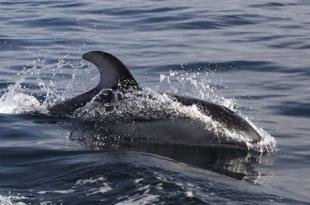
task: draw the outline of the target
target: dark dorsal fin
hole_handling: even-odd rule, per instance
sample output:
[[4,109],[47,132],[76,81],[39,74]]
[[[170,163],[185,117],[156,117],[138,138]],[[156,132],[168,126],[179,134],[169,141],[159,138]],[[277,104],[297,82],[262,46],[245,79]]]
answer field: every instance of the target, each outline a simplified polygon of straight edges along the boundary
[[[84,54],[82,58],[96,65],[100,73],[100,81],[97,87],[87,92],[77,96],[73,98],[57,104],[50,107],[48,109],[51,114],[58,115],[66,114],[69,115],[73,113],[77,109],[83,106],[88,102],[95,96],[100,93],[101,90],[105,89],[109,89],[125,91],[130,90],[142,90],[127,68],[121,61],[111,54],[99,51],[92,51]],[[107,102],[111,101],[109,97],[105,96],[104,100]]]
[[125,65],[121,61],[111,54],[105,52],[97,51],[93,51],[86,53],[82,56],[84,60],[86,60],[94,64],[98,69],[100,73],[100,81],[96,89],[107,89],[120,90],[141,89],[139,85],[134,78]]

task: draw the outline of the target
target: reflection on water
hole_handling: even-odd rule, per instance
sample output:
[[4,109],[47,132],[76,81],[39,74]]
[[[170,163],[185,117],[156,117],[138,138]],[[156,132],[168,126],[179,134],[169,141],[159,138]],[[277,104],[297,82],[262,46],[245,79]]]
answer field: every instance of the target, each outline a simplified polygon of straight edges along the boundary
[[[243,149],[239,149],[235,147],[227,147],[213,144],[213,145],[202,144],[201,146],[197,145],[191,145],[188,143],[183,144],[169,143],[163,143],[159,141],[154,141],[139,137],[139,135],[136,135],[138,131],[143,131],[134,123],[127,123],[126,125],[127,132],[123,133],[119,132],[121,130],[119,124],[111,124],[101,125],[90,123],[75,123],[74,129],[70,132],[70,139],[82,144],[87,147],[92,149],[106,151],[135,151],[148,153],[168,157],[181,163],[185,163],[189,165],[221,173],[239,180],[244,180],[253,183],[261,176],[261,173],[255,170],[255,164],[261,163],[268,158],[268,156]],[[139,134],[146,137],[145,133]],[[160,138],[165,138],[165,136],[161,136]]]

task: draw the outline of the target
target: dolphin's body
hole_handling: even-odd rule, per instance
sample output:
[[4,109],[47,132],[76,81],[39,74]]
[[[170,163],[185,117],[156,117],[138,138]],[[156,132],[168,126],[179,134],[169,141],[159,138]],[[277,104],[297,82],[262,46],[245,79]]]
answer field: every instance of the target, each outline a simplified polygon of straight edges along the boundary
[[[115,90],[125,92],[141,91],[142,89],[124,64],[114,56],[108,53],[99,51],[93,51],[87,53],[82,56],[84,60],[86,60],[96,65],[100,73],[100,81],[97,87],[85,93],[61,103],[55,105],[48,108],[50,113],[54,115],[69,115],[89,102],[103,90],[107,90],[108,91],[103,93],[99,98],[100,103],[111,103],[114,98],[112,91]],[[249,139],[249,142],[253,144],[259,143],[262,139],[259,133],[245,120],[237,114],[226,107],[199,99],[189,97],[167,94],[171,98],[185,106],[196,105],[200,111],[223,125],[228,129],[238,131],[246,134]],[[246,147],[246,145],[237,142],[231,143],[231,140],[229,144],[237,145],[237,147]],[[212,130],[208,130],[206,134],[209,137]],[[225,142],[225,140],[219,140],[218,143]]]

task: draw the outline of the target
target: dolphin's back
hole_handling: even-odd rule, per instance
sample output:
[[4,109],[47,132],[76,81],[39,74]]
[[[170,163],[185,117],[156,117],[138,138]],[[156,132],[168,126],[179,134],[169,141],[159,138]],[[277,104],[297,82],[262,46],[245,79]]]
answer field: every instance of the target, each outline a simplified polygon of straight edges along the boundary
[[245,133],[251,137],[252,141],[252,143],[256,143],[260,141],[261,137],[255,129],[251,126],[249,122],[248,122],[236,113],[229,109],[221,105],[216,104],[211,102],[194,98],[184,96],[172,95],[176,100],[186,106],[195,104],[196,105],[207,115],[211,117],[215,120],[219,122],[229,129],[232,130],[236,130],[241,131]]

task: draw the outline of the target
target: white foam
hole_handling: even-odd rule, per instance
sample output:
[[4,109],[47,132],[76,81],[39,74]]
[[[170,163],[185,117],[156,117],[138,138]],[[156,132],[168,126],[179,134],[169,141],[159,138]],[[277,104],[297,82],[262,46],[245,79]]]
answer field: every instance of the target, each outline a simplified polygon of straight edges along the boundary
[[106,178],[101,176],[97,178],[81,179],[80,179],[74,184],[76,185],[80,185],[91,184],[104,181],[106,180]]
[[43,195],[49,193],[54,193],[63,194],[67,194],[75,192],[75,190],[73,189],[68,189],[66,190],[58,190],[44,191],[39,191],[36,193]]
[[38,100],[33,96],[21,93],[13,93],[7,92],[9,93],[6,93],[0,97],[0,113],[8,114],[12,114],[27,113],[37,111],[42,111],[44,110],[44,106],[42,106]]
[[133,205],[137,205],[152,204],[156,204],[156,203],[158,200],[159,196],[155,195],[145,194],[147,195],[139,196],[134,196],[126,200],[116,203],[116,205],[129,205],[127,204]]
[[3,94],[0,98],[0,113],[10,114],[25,113],[34,111],[38,109],[40,109],[40,102],[33,96],[23,93],[22,85],[21,85],[25,80],[26,76],[28,72],[25,72],[18,75],[19,79],[15,82],[15,84],[9,86],[6,93]]
[[14,202],[22,199],[24,199],[24,197],[14,196],[4,196],[0,195],[0,204],[3,205],[26,205],[26,203],[20,202]]
[[138,184],[145,179],[141,178],[137,178],[139,179],[135,179],[134,182],[136,184]]
[[186,191],[185,193],[186,197],[192,198],[194,195],[192,191]]
[[86,195],[88,196],[98,194],[104,194],[112,190],[112,188],[106,183],[101,184],[104,186],[100,187],[98,188],[100,189],[97,189],[92,192]]

